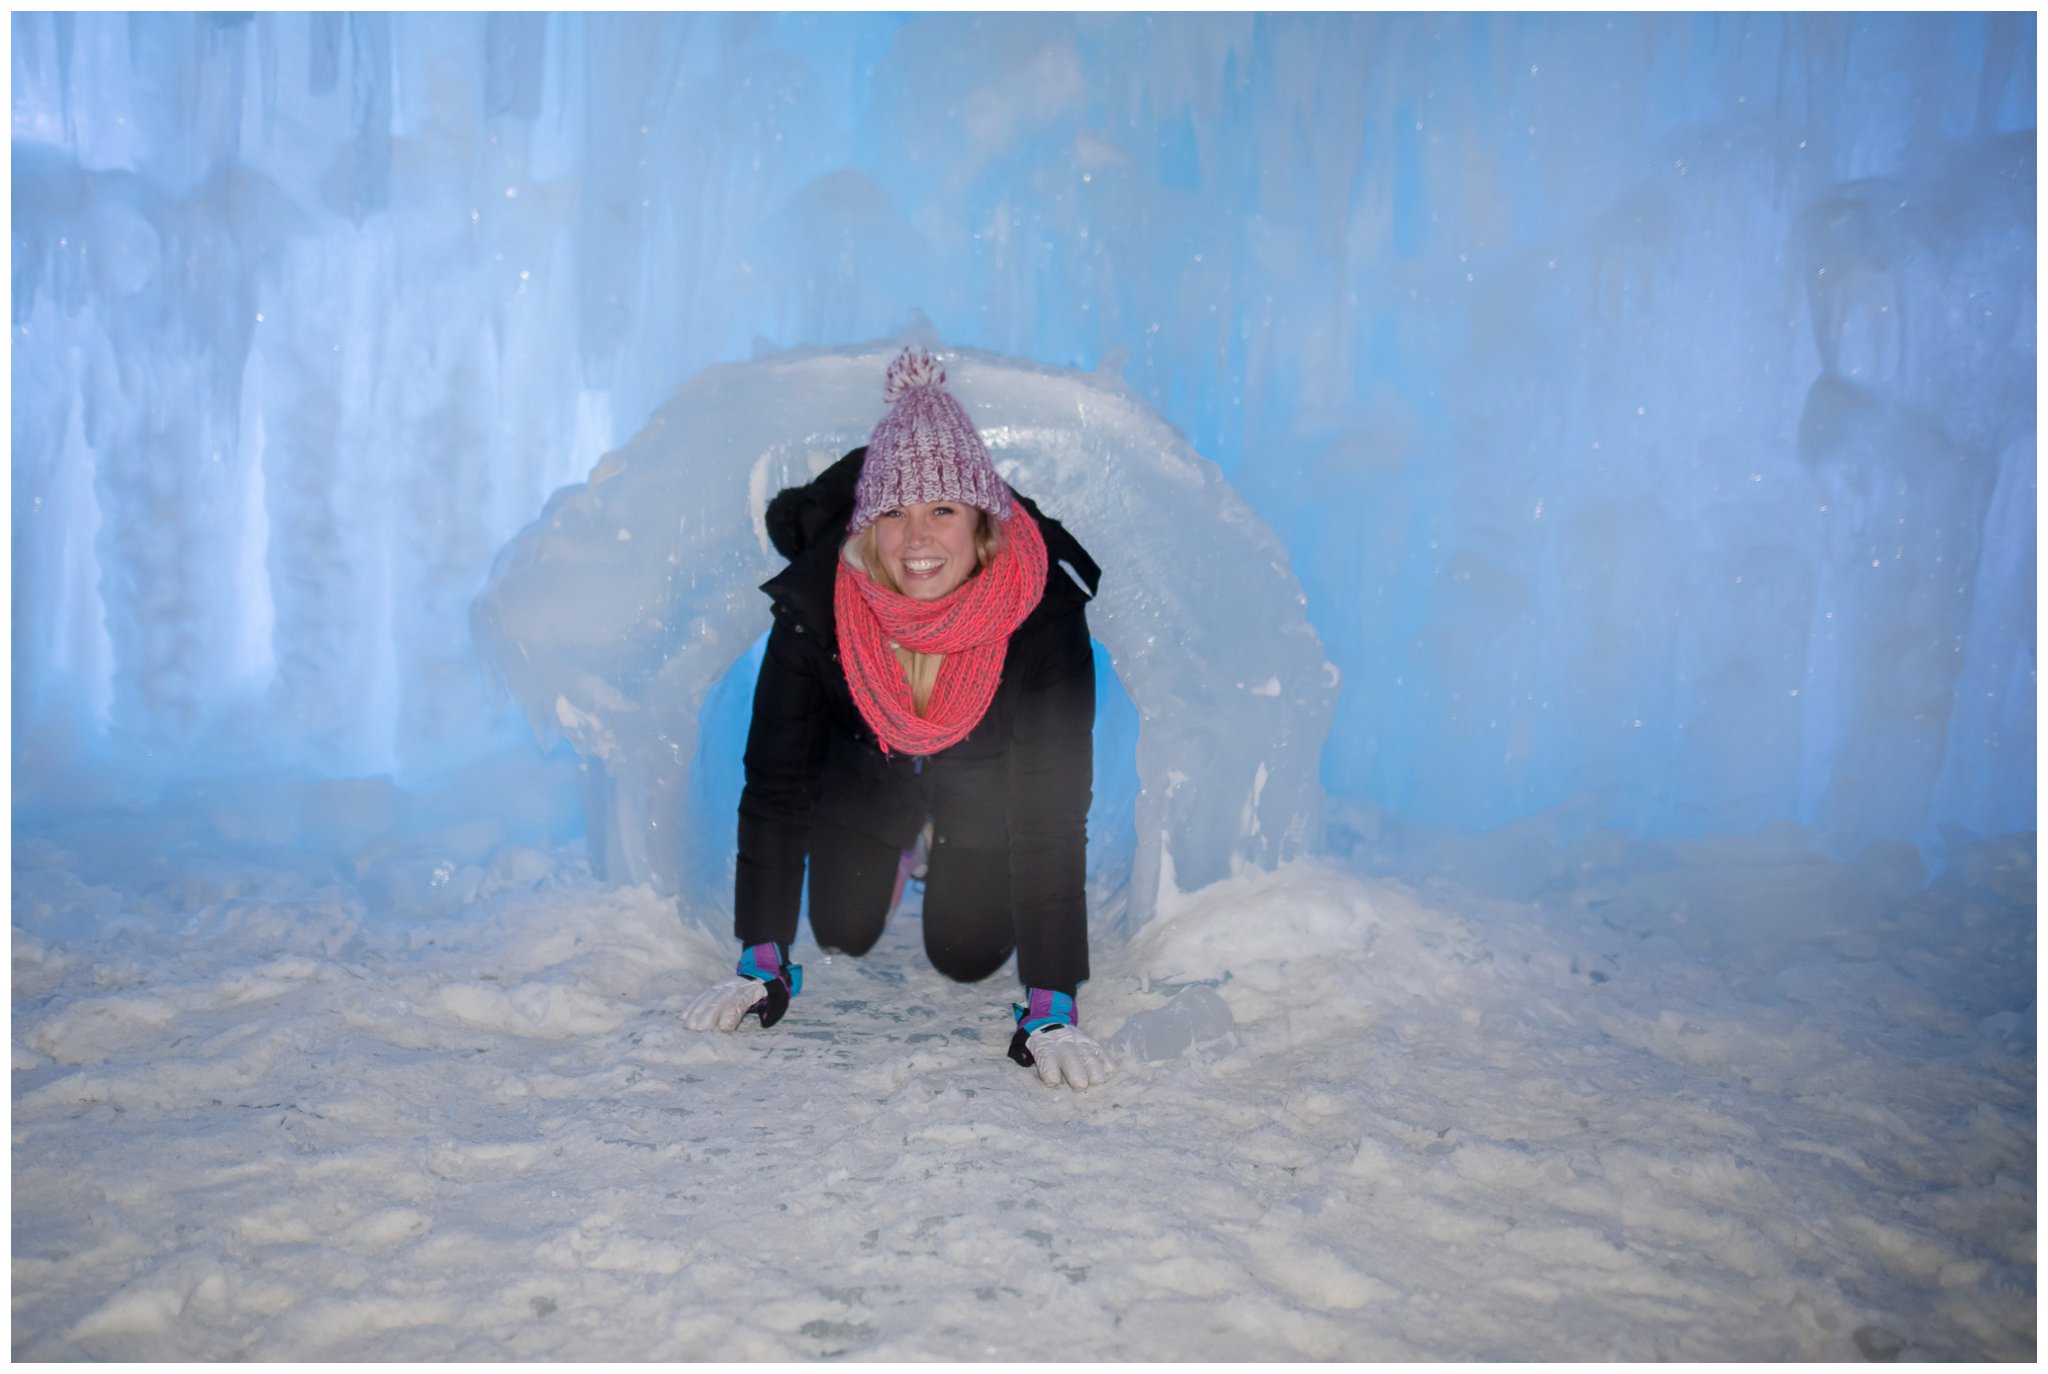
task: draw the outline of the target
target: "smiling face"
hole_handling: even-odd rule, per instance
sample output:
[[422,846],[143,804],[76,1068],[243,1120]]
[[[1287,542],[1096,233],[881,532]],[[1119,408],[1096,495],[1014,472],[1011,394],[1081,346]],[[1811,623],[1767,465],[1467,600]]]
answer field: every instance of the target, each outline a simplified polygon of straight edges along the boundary
[[927,601],[940,599],[961,586],[981,566],[975,538],[985,518],[977,508],[956,502],[927,502],[893,508],[882,513],[873,524],[873,567],[885,574],[882,580],[908,597]]

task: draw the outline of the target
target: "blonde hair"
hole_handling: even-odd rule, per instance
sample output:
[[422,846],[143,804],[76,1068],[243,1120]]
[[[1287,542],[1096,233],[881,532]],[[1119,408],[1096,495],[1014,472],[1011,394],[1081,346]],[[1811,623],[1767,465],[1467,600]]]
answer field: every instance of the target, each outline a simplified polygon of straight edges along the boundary
[[[855,550],[859,563],[870,578],[887,590],[902,595],[902,589],[879,555],[877,544],[878,524],[869,524],[855,539]],[[977,563],[971,576],[977,576],[992,563],[1001,551],[1003,543],[1001,523],[984,510],[976,507],[978,519],[974,540]]]

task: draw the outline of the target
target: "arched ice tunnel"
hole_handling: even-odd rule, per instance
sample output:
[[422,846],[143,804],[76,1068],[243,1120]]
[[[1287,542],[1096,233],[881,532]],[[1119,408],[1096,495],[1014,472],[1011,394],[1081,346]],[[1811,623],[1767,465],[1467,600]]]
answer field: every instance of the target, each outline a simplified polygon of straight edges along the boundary
[[709,369],[682,384],[632,441],[598,461],[585,482],[558,490],[535,521],[501,551],[471,613],[478,644],[538,733],[559,732],[582,758],[587,839],[594,869],[607,880],[684,891],[686,834],[732,836],[732,815],[695,814],[690,781],[707,696],[767,629],[770,613],[758,586],[780,568],[761,518],[774,492],[809,479],[865,438],[882,413],[885,366],[906,341],[935,347],[1004,477],[1077,535],[1104,570],[1089,622],[1138,714],[1133,854],[1091,841],[1090,877],[1128,861],[1130,880],[1112,926],[1127,935],[1152,915],[1163,892],[1198,888],[1246,866],[1265,868],[1320,848],[1322,795],[1317,766],[1336,700],[1338,671],[1326,660],[1283,546],[1212,464],[1113,375],[1058,369],[913,337],[835,349],[795,350]]

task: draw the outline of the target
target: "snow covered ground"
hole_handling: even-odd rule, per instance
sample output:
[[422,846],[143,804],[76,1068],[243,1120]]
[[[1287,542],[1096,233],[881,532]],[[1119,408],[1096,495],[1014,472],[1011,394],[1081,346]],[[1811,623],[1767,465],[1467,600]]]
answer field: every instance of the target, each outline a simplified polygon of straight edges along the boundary
[[1006,1061],[1008,985],[954,986],[928,970],[907,916],[865,961],[827,960],[805,939],[806,990],[782,1026],[725,1037],[686,1033],[675,1014],[732,952],[648,891],[597,886],[575,854],[501,844],[480,863],[370,845],[337,859],[226,841],[204,826],[146,813],[14,830],[13,1354],[18,1358],[1678,1358],[2030,1358],[2035,1352],[2035,996],[2033,836],[1981,843],[1922,892],[1910,853],[1830,865],[1784,834],[1692,843],[1425,840],[1355,810],[1333,827],[1333,858],[1219,884],[1168,904],[1128,947],[1100,947],[1081,1010],[1101,1037],[1180,995],[1175,1017],[1217,994],[1234,1022],[1170,1058],[1166,1023],[1140,1021],[1105,1089],[1052,1092]]

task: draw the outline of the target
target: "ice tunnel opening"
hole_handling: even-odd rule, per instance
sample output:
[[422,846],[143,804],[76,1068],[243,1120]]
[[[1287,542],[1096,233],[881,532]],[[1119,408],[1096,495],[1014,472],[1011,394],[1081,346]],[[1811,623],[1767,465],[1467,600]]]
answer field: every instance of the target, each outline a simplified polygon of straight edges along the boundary
[[[687,787],[687,818],[678,840],[687,907],[729,914],[735,876],[735,818],[744,781],[744,755],[754,689],[768,639],[764,632],[741,654],[705,695]],[[1139,712],[1102,643],[1093,639],[1097,707],[1093,734],[1094,790],[1088,821],[1088,895],[1091,926],[1106,933],[1126,906],[1136,848],[1136,804],[1141,785],[1138,768]]]
[[[647,883],[663,893],[726,892],[751,673],[727,680],[763,630],[767,607],[755,588],[780,565],[762,517],[771,493],[806,484],[867,437],[879,405],[874,382],[905,343],[901,338],[832,348],[794,349],[706,370],[682,384],[631,441],[602,458],[586,482],[562,489],[501,554],[470,615],[480,650],[530,719],[568,739],[583,762],[586,837],[595,873],[610,883]],[[1106,555],[1088,624],[1115,671],[1098,745],[1106,762],[1090,880],[1100,900],[1092,919],[1125,937],[1144,925],[1165,893],[1203,886],[1247,866],[1265,868],[1320,848],[1322,791],[1316,772],[1340,676],[1324,655],[1285,548],[1218,470],[1113,374],[1074,371],[967,349],[944,349],[950,385],[983,434],[1002,477],[1061,523],[1090,556]],[[1133,816],[1107,808],[1129,795]]]

